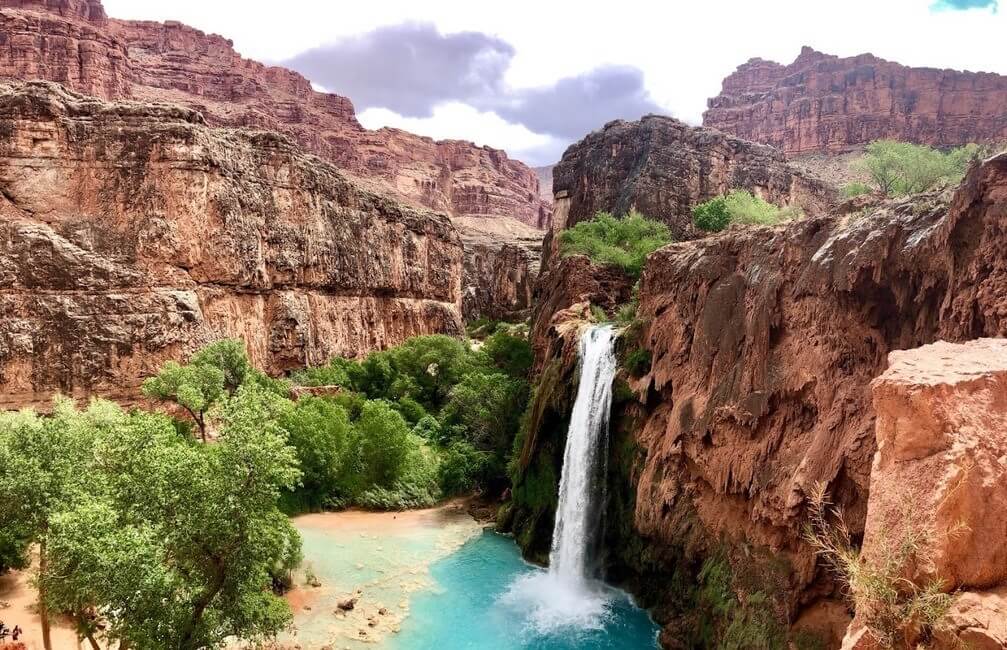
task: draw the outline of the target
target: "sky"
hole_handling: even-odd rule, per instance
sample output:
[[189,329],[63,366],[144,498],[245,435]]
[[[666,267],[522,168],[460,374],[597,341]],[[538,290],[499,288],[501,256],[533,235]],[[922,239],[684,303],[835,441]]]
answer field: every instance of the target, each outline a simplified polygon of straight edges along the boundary
[[999,46],[1007,29],[1007,6],[1000,8],[997,0],[671,0],[570,1],[566,0],[369,0],[361,2],[306,0],[103,0],[108,15],[119,18],[179,21],[230,38],[243,56],[299,70],[320,89],[350,97],[364,127],[394,126],[440,139],[456,138],[500,148],[534,166],[555,163],[568,145],[612,119],[635,119],[647,113],[666,114],[699,125],[707,98],[717,95],[723,78],[752,56],[789,64],[804,45],[842,57],[867,52],[908,65],[1007,73],[1007,60]]

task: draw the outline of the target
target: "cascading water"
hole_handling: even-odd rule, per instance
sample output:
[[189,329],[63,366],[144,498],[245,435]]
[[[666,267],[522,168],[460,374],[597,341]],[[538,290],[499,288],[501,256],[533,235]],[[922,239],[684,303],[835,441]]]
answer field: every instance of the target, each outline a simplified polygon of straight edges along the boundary
[[615,596],[611,589],[591,578],[591,564],[600,536],[601,511],[604,503],[604,478],[607,453],[609,412],[611,408],[612,385],[616,370],[614,351],[615,332],[611,326],[593,326],[583,334],[580,341],[580,381],[568,431],[559,490],[559,496],[548,572],[526,576],[516,582],[503,598],[504,605],[525,610],[534,633],[544,634],[581,629],[599,629],[604,625],[609,605]]
[[564,456],[550,559],[550,573],[570,583],[585,582],[589,577],[590,553],[594,550],[599,533],[601,508],[604,497],[604,460],[607,453],[608,422],[611,407],[612,385],[616,369],[614,350],[614,333],[611,326],[595,326],[582,335],[580,343],[581,370],[579,387],[570,422]]

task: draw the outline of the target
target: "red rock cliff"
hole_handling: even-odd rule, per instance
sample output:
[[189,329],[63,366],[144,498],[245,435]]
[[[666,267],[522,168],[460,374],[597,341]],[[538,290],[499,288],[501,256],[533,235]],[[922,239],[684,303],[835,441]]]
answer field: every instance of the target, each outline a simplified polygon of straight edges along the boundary
[[[612,454],[636,450],[632,456],[612,456],[629,483],[623,537],[612,545],[622,576],[655,611],[668,648],[694,641],[700,613],[672,584],[693,584],[703,558],[726,550],[737,580],[751,579],[773,602],[763,607],[781,624],[809,628],[835,648],[845,627],[843,605],[829,574],[801,540],[808,494],[819,481],[828,485],[835,502],[845,509],[855,537],[864,532],[875,438],[870,382],[886,368],[888,353],[944,339],[952,342],[1007,334],[1007,188],[1007,153],[972,169],[955,194],[930,194],[881,204],[853,217],[837,213],[770,228],[739,228],[717,236],[669,245],[649,257],[639,293],[641,334],[634,343],[651,353],[651,370],[633,384],[638,400],[617,408],[614,427],[631,438]],[[543,369],[537,401],[546,426],[529,432],[521,457],[542,482],[562,429],[564,372],[570,372],[555,315],[579,301],[595,299],[598,271],[572,257],[545,273],[533,328],[538,367]],[[537,514],[515,487],[518,538],[548,549],[548,518]]]
[[276,133],[208,128],[196,111],[172,106],[106,102],[73,94],[54,84],[38,83],[0,85],[0,323],[0,407],[45,403],[54,391],[77,395],[96,393],[115,398],[135,398],[139,382],[167,359],[183,357],[200,345],[219,337],[242,337],[256,363],[273,373],[392,345],[416,334],[461,332],[462,243],[447,216],[410,208],[359,188],[331,166]]
[[695,128],[669,117],[652,115],[635,122],[614,121],[570,147],[553,170],[553,187],[556,194],[554,229],[559,230],[591,218],[600,210],[621,214],[633,209],[669,224],[676,238],[689,238],[695,234],[691,225],[691,210],[696,204],[736,188],[748,190],[775,204],[800,206],[811,216],[824,212],[832,200],[833,190],[824,183],[788,164],[782,154],[773,148],[738,139],[711,129]]
[[937,146],[952,146],[975,142],[1002,141],[1007,139],[1007,77],[994,74],[908,67],[867,54],[842,59],[805,48],[794,62],[786,66],[761,59],[751,59],[724,80],[721,94],[709,100],[704,125],[779,148],[788,154],[847,151],[883,137]]
[[436,141],[395,129],[365,130],[357,123],[350,99],[333,94],[315,92],[306,78],[285,68],[271,67],[240,57],[229,40],[174,22],[137,22],[106,19],[100,0],[0,0],[0,76],[17,79],[43,79],[59,82],[77,91],[107,99],[133,98],[153,102],[170,102],[200,110],[211,126],[248,126],[273,130],[292,136],[300,145],[381,190],[408,201],[458,216],[511,216],[537,228],[547,227],[552,210],[539,196],[539,181],[534,171],[500,151],[459,141]]

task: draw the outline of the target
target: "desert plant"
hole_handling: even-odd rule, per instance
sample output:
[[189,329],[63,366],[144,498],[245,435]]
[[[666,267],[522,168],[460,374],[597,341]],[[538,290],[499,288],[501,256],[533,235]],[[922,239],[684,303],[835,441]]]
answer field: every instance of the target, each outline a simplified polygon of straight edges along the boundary
[[563,256],[584,255],[599,264],[618,267],[631,277],[640,277],[647,255],[672,241],[670,230],[665,224],[648,218],[637,212],[633,211],[619,219],[606,212],[598,212],[592,220],[579,223],[560,234],[560,251]]
[[913,648],[918,639],[929,637],[944,624],[946,615],[952,603],[952,596],[944,591],[943,581],[935,578],[920,586],[908,575],[911,568],[928,564],[927,554],[932,540],[928,522],[912,510],[908,502],[902,506],[900,513],[902,524],[897,537],[883,540],[877,555],[867,562],[852,544],[851,533],[845,522],[842,511],[829,502],[824,484],[815,487],[810,497],[809,521],[803,538],[831,568],[846,588],[856,612],[875,641],[883,648]]
[[891,140],[878,140],[867,146],[865,157],[857,164],[860,170],[868,174],[878,190],[890,196],[900,196],[928,191],[945,184],[954,184],[960,182],[972,161],[981,158],[991,152],[990,148],[974,144],[969,144],[946,152],[926,146]]
[[849,199],[864,195],[869,194],[873,191],[871,187],[865,183],[859,182],[851,182],[842,187],[841,193],[844,198]]
[[793,219],[800,218],[804,214],[796,207],[779,207],[743,190],[732,190],[729,194],[711,199],[694,207],[693,212],[693,222],[696,227],[707,232],[719,232],[731,224],[736,223],[746,225],[775,225]]

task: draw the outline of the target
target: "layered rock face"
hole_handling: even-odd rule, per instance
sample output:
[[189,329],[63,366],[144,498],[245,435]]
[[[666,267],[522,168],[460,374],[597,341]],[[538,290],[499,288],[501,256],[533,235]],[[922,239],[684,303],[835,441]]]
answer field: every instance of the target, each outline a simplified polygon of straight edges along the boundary
[[774,146],[789,154],[846,151],[878,139],[889,138],[937,146],[954,146],[974,142],[1001,142],[1007,139],[1007,77],[994,74],[908,67],[867,54],[845,58],[824,54],[805,46],[795,61],[787,66],[757,58],[749,61],[724,80],[721,94],[709,100],[703,124],[741,137]]
[[547,227],[551,214],[550,204],[539,196],[539,181],[534,171],[501,151],[460,141],[436,141],[395,129],[365,130],[357,122],[350,99],[314,91],[306,78],[287,69],[267,66],[240,57],[229,40],[176,23],[137,22],[106,19],[100,0],[0,0],[0,76],[18,79],[43,79],[59,82],[77,91],[107,99],[131,98],[145,101],[175,103],[201,111],[210,126],[246,126],[277,131],[292,136],[301,146],[371,184],[374,190],[390,193],[406,201],[459,216],[510,216],[536,228]]
[[[807,627],[836,644],[843,628],[841,598],[828,574],[801,539],[808,496],[815,485],[825,482],[835,503],[844,508],[855,537],[864,531],[875,438],[870,383],[885,367],[889,351],[912,348],[940,339],[955,341],[1007,334],[1007,265],[1001,252],[1007,243],[1007,154],[973,168],[955,194],[933,194],[867,207],[860,213],[801,220],[776,228],[738,228],[718,236],[670,245],[649,258],[640,290],[638,345],[650,353],[653,365],[645,376],[631,382],[638,398],[613,421],[630,433],[622,449],[636,449],[629,457],[612,456],[610,466],[623,466],[629,512],[612,545],[621,576],[657,609],[658,619],[667,625],[664,642],[673,648],[697,629],[695,605],[666,584],[693,583],[701,561],[725,548],[734,571],[757,575],[753,587],[773,595],[768,610],[780,624]],[[544,351],[539,367],[548,371],[559,349],[553,314],[583,298],[588,278],[544,284],[535,326],[536,351]],[[547,446],[527,451],[530,467]]]
[[186,108],[105,102],[72,94],[53,84],[39,83],[0,85],[0,332],[0,407],[46,402],[54,391],[77,395],[95,392],[125,400],[136,395],[138,384],[166,359],[179,357],[220,336],[244,338],[254,361],[272,373],[328,360],[333,355],[355,355],[423,333],[460,331],[462,243],[447,217],[409,208],[358,187],[324,161],[302,153],[291,141],[273,133],[207,128],[200,114]]
[[780,151],[732,137],[711,129],[694,128],[672,118],[650,115],[637,122],[615,121],[592,133],[568,149],[553,171],[553,186],[556,196],[553,230],[560,230],[592,218],[598,210],[622,214],[634,209],[669,224],[675,237],[681,239],[695,236],[691,221],[691,210],[696,204],[735,189],[745,189],[775,204],[799,206],[810,216],[822,214],[834,199],[833,190],[824,183],[789,165]]
[[[922,583],[935,578],[943,581],[948,591],[956,591],[947,627],[928,648],[1001,648],[1007,645],[1007,551],[1002,544],[990,542],[1007,538],[1007,340],[981,339],[962,344],[941,342],[911,350],[890,353],[888,370],[872,383],[877,446],[871,474],[869,503],[862,554],[874,566],[892,562],[902,539],[921,538],[920,551],[902,561],[916,561],[917,567],[897,567],[907,577]],[[848,633],[845,648],[868,648],[876,646],[859,615]]]
[[530,315],[533,304],[534,290],[541,263],[542,233],[516,220],[504,217],[490,220],[472,217],[459,217],[451,219],[462,237],[465,249],[463,314],[467,322],[483,319],[500,320],[512,322],[526,319]]

